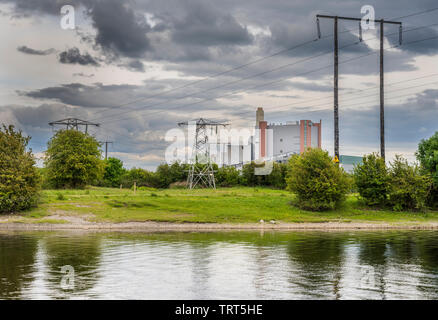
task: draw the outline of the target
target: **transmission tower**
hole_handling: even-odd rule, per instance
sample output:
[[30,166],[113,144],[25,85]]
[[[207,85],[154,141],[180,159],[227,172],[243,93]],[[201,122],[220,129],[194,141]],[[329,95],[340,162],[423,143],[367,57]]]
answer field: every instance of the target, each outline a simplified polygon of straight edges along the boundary
[[75,118],[66,118],[68,119],[64,119],[55,121],[49,123],[49,125],[53,127],[58,125],[59,126],[64,126],[68,130],[74,129],[75,130],[79,130],[80,125],[81,126],[85,127],[85,133],[88,133],[88,126],[94,126],[98,127],[101,125],[97,123],[93,123],[88,121]]
[[226,127],[228,124],[200,118],[199,119],[178,123],[179,126],[188,126],[195,125],[196,127],[191,159],[190,160],[190,167],[188,172],[187,185],[189,189],[194,189],[197,185],[209,188],[216,188],[215,184],[214,171],[210,156],[210,147],[208,143],[208,130],[215,130],[217,134],[218,127]]

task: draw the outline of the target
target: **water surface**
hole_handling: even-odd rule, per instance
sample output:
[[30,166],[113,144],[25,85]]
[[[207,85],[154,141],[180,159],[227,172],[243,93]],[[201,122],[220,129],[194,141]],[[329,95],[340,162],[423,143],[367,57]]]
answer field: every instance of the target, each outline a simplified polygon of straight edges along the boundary
[[[251,232],[195,233],[92,233],[58,232],[0,232],[0,299],[242,299],[438,299],[438,231],[391,231],[361,232],[272,232],[268,233]],[[62,280],[70,270],[74,269],[74,283]]]

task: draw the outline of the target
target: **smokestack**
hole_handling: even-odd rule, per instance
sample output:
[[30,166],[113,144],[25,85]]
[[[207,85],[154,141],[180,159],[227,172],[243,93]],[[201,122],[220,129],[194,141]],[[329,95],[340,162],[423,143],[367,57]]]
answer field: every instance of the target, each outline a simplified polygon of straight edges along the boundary
[[256,116],[256,128],[259,128],[260,121],[264,121],[264,112],[263,108],[259,107],[258,109],[257,107]]

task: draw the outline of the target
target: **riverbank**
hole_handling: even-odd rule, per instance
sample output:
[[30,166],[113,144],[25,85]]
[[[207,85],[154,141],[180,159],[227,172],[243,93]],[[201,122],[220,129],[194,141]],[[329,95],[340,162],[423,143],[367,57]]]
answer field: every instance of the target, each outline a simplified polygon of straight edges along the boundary
[[257,224],[253,223],[237,224],[211,223],[177,223],[155,222],[129,222],[127,223],[23,223],[0,223],[0,231],[4,230],[17,231],[55,231],[70,230],[93,231],[142,232],[201,232],[224,231],[297,231],[301,230],[306,231],[318,230],[323,231],[342,231],[365,230],[438,230],[438,223],[420,223],[416,224],[396,223],[391,224],[385,223],[362,222],[346,223],[333,222],[321,223],[281,223],[271,224],[261,223]]
[[95,230],[196,231],[223,230],[317,230],[396,229],[438,229],[438,212],[430,211],[425,213],[407,212],[396,212],[385,210],[372,210],[362,205],[356,195],[350,195],[344,206],[337,210],[322,212],[311,212],[292,207],[293,195],[286,191],[261,188],[240,188],[223,188],[215,190],[200,190],[170,189],[164,190],[146,189],[134,191],[126,189],[94,188],[83,190],[47,190],[43,192],[41,202],[38,208],[22,213],[10,215],[0,215],[0,229],[17,230],[63,230],[72,229]]

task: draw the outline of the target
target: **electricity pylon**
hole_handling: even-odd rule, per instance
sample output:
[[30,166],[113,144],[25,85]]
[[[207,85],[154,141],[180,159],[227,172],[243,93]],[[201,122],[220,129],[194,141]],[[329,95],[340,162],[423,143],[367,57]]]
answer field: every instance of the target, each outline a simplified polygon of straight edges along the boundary
[[188,134],[191,134],[190,125],[196,126],[194,134],[195,135],[190,162],[187,181],[187,188],[192,189],[199,185],[208,188],[216,188],[215,183],[213,164],[211,161],[210,152],[210,147],[208,141],[208,129],[217,131],[219,127],[226,127],[228,124],[200,118],[199,119],[178,123],[179,126],[189,126]]
[[60,126],[65,126],[66,130],[70,130],[72,129],[79,130],[79,126],[84,126],[85,128],[85,133],[88,133],[88,126],[94,126],[98,127],[101,125],[97,123],[93,123],[88,121],[75,118],[66,118],[68,119],[64,119],[56,121],[50,122],[49,125],[53,127],[57,125]]

